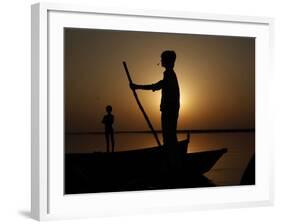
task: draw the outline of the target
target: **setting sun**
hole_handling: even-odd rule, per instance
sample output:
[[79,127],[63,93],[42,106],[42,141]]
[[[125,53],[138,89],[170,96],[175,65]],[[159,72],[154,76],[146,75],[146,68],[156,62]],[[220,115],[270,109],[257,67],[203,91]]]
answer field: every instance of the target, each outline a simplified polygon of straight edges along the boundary
[[[173,49],[177,55],[174,69],[177,77],[180,89],[180,113],[178,125],[178,129],[207,129],[254,128],[254,112],[255,106],[254,99],[255,88],[248,88],[255,84],[254,69],[254,42],[252,38],[245,38],[210,36],[171,34],[165,34],[138,32],[128,32],[66,29],[66,65],[65,70],[67,77],[65,84],[65,100],[66,118],[65,122],[67,132],[82,132],[101,131],[103,127],[100,120],[104,113],[106,105],[111,104],[116,118],[115,129],[119,131],[128,130],[148,130],[147,125],[141,114],[133,96],[122,64],[123,60],[127,62],[133,82],[139,84],[151,84],[163,79],[164,68],[159,65],[161,52],[166,49]],[[161,91],[141,91],[137,90],[140,100],[156,130],[160,128],[160,111]]]

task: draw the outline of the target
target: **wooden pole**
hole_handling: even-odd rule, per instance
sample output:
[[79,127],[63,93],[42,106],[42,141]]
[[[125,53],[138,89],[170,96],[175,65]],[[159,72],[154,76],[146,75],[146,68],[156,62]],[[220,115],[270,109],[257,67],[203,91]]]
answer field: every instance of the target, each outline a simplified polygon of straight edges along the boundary
[[[143,106],[142,106],[140,101],[136,92],[136,90],[132,89],[133,94],[140,109],[141,110],[146,121],[153,134],[158,145],[159,146],[161,147],[161,144],[157,135],[157,134],[154,129],[145,111],[144,110]],[[129,84],[132,84],[133,83],[125,61],[123,61],[123,65],[127,75],[128,81],[129,79]]]

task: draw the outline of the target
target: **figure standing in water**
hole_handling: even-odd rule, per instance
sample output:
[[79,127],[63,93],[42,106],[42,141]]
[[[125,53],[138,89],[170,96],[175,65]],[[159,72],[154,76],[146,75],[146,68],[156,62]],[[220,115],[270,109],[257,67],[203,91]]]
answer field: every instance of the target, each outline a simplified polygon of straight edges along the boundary
[[105,133],[106,143],[107,151],[108,153],[110,149],[109,144],[111,139],[111,141],[112,152],[114,152],[114,131],[112,126],[114,122],[114,116],[112,114],[112,106],[110,105],[109,104],[106,108],[107,113],[103,118],[102,122],[105,126]]
[[170,50],[166,50],[161,55],[161,66],[165,68],[163,75],[163,79],[156,83],[148,85],[143,85],[131,84],[131,89],[153,90],[152,91],[162,90],[161,105],[160,103],[161,119],[162,130],[163,136],[164,148],[167,152],[170,168],[176,169],[180,167],[181,163],[181,156],[177,146],[177,122],[179,113],[180,103],[180,94],[179,87],[176,74],[174,70],[173,70],[176,58],[175,52]]

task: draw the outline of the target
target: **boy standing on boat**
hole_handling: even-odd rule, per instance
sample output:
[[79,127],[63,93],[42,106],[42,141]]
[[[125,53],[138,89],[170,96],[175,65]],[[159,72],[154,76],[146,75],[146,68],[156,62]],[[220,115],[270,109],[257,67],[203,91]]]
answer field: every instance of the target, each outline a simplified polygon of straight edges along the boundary
[[176,58],[175,51],[168,50],[161,53],[161,66],[165,68],[163,75],[163,79],[156,83],[148,85],[142,85],[132,84],[129,86],[133,89],[151,90],[153,91],[162,90],[162,94],[160,107],[161,115],[161,121],[163,138],[164,146],[165,150],[167,150],[169,162],[172,167],[175,168],[179,166],[179,150],[177,150],[177,122],[179,113],[180,103],[180,94],[179,87],[176,74],[174,70],[173,70]]
[[112,152],[114,152],[114,133],[112,125],[113,125],[114,120],[114,116],[112,114],[112,106],[110,105],[109,104],[106,108],[107,113],[103,118],[102,122],[105,126],[105,134],[106,140],[107,152],[109,152],[109,140],[111,140]]

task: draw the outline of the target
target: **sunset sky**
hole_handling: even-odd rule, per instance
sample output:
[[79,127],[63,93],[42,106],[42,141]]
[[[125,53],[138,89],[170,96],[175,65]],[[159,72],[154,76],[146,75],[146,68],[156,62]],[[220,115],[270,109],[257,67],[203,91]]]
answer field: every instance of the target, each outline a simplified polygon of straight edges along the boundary
[[[136,84],[147,84],[154,83],[162,79],[164,68],[156,64],[160,63],[160,54],[167,49],[176,51],[177,57],[174,69],[176,73],[180,87],[181,105],[178,123],[178,129],[221,129],[254,128],[255,122],[255,38],[178,34],[134,32],[66,28],[65,33],[65,123],[66,132],[82,132],[101,131],[105,128],[101,122],[107,105],[112,105],[115,118],[115,131],[148,130],[147,125],[136,103],[129,85],[123,66],[121,61],[126,61],[133,80]],[[155,128],[160,130],[160,103],[161,91],[154,92],[137,90],[143,106]]]

